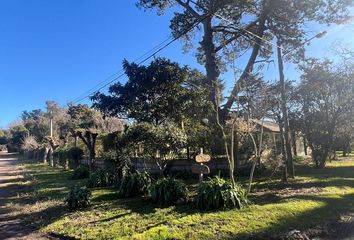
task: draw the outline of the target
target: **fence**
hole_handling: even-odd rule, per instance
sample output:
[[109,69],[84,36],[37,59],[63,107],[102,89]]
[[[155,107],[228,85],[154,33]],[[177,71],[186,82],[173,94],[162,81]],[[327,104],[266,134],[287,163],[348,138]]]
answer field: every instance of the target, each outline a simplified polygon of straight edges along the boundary
[[[175,159],[173,160],[167,160],[166,172],[171,172],[192,173],[191,170],[192,165],[197,163],[192,159]],[[133,158],[131,161],[133,169],[140,171],[145,171],[151,174],[159,174],[160,171],[154,159],[138,158]],[[229,171],[229,164],[226,157],[216,157],[204,164],[209,167],[211,172],[225,171]],[[238,160],[238,167],[242,167],[247,166],[247,158],[242,158]],[[99,159],[95,159],[95,165],[98,167],[103,167],[104,165],[103,161]],[[88,160],[82,160],[81,163],[84,164],[88,164]]]

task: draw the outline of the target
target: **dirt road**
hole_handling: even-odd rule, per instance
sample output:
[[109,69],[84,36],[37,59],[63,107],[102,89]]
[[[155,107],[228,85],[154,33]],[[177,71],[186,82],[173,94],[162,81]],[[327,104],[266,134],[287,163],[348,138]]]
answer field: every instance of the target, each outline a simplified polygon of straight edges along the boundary
[[12,198],[17,196],[19,192],[23,191],[24,186],[20,184],[25,180],[22,174],[16,167],[17,159],[18,159],[16,154],[11,154],[0,152],[0,239],[15,239],[38,240],[56,239],[51,237],[40,234],[36,230],[31,227],[26,225],[22,220],[21,216],[11,214],[12,209],[6,205],[10,203]]

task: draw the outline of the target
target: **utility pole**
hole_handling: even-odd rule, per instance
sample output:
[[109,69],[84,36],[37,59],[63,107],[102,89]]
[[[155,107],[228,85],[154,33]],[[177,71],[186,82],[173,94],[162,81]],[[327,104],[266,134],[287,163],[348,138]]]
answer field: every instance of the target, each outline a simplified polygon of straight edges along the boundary
[[284,76],[284,70],[282,53],[282,49],[280,40],[278,38],[277,45],[278,64],[281,96],[281,110],[283,117],[284,135],[284,139],[286,154],[285,158],[286,158],[289,176],[292,178],[296,177],[295,176],[294,166],[293,162],[292,153],[289,134],[290,132],[288,114],[287,107],[286,92],[286,88]]
[[53,110],[51,110],[50,113],[50,137],[53,138]]
[[[285,158],[287,163],[288,169],[287,169],[289,174],[291,178],[295,177],[294,163],[293,162],[291,145],[290,140],[290,132],[288,114],[287,107],[286,92],[286,88],[284,76],[283,56],[282,50],[282,46],[280,41],[278,38],[277,45],[278,65],[279,73],[280,87],[281,85],[280,91],[281,89],[281,111],[283,115],[284,137],[284,141],[286,154]],[[302,43],[301,46],[303,46],[311,41],[316,38],[320,38],[324,36],[328,32],[324,31],[317,34],[311,38]],[[295,48],[286,52],[284,55],[285,56],[290,54],[298,48]]]

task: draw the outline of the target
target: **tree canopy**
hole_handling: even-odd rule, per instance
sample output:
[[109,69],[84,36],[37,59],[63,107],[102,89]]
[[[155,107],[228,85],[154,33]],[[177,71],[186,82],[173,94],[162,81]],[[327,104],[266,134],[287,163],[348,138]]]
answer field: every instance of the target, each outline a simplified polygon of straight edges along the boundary
[[203,77],[199,72],[190,70],[188,67],[180,67],[178,64],[163,58],[158,58],[150,63],[148,66],[142,66],[124,61],[123,66],[128,77],[128,81],[123,85],[120,83],[116,83],[109,88],[109,96],[98,92],[92,99],[94,102],[93,106],[99,109],[108,115],[128,117],[139,122],[147,122],[156,125],[158,125],[166,121],[171,121],[179,123],[189,117],[194,117],[191,115],[201,115],[207,112],[206,105],[209,104],[205,101],[205,88],[200,84]]
[[[224,115],[229,111],[236,100],[235,97],[254,72],[254,66],[271,57],[274,40],[280,41],[284,49],[295,50],[292,60],[300,60],[304,55],[304,49],[303,42],[307,36],[308,30],[305,26],[310,22],[316,22],[322,24],[340,23],[348,17],[348,7],[354,3],[350,0],[255,0],[241,1],[219,0],[139,0],[136,5],[145,9],[157,9],[159,14],[163,14],[167,8],[175,8],[174,16],[171,20],[170,28],[173,36],[183,38],[187,47],[192,48],[198,41],[200,46],[195,46],[199,62],[204,65],[207,73],[206,82],[210,88],[210,98],[219,108],[221,94],[219,77],[223,68],[223,64],[240,56],[249,49],[249,58],[245,67],[241,69],[237,81],[222,107]],[[199,31],[203,34],[195,34]]]

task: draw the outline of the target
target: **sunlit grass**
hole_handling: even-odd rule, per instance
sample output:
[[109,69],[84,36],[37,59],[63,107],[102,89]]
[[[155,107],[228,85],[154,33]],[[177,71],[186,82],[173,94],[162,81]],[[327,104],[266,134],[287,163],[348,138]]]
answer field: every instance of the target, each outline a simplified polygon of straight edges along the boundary
[[[254,183],[256,191],[272,192],[276,194],[263,199],[257,195],[252,196],[253,206],[240,210],[232,210],[205,212],[197,211],[192,204],[174,206],[162,208],[150,203],[147,198],[118,199],[115,189],[109,188],[97,189],[93,191],[92,205],[89,209],[79,212],[67,212],[62,203],[70,186],[77,185],[83,185],[86,181],[74,181],[69,179],[71,172],[55,169],[51,169],[41,164],[26,164],[25,166],[32,174],[36,190],[32,197],[37,200],[36,217],[41,216],[41,221],[36,221],[44,232],[53,232],[72,237],[84,239],[243,239],[264,232],[282,232],[291,229],[306,229],[336,219],[340,213],[354,210],[354,158],[347,158],[343,160],[337,160],[327,164],[326,169],[315,169],[311,167],[301,166],[297,168],[297,178],[289,182],[286,186],[278,181],[262,181]],[[277,194],[285,190],[290,189],[288,195]],[[317,191],[307,191],[313,189]]]

